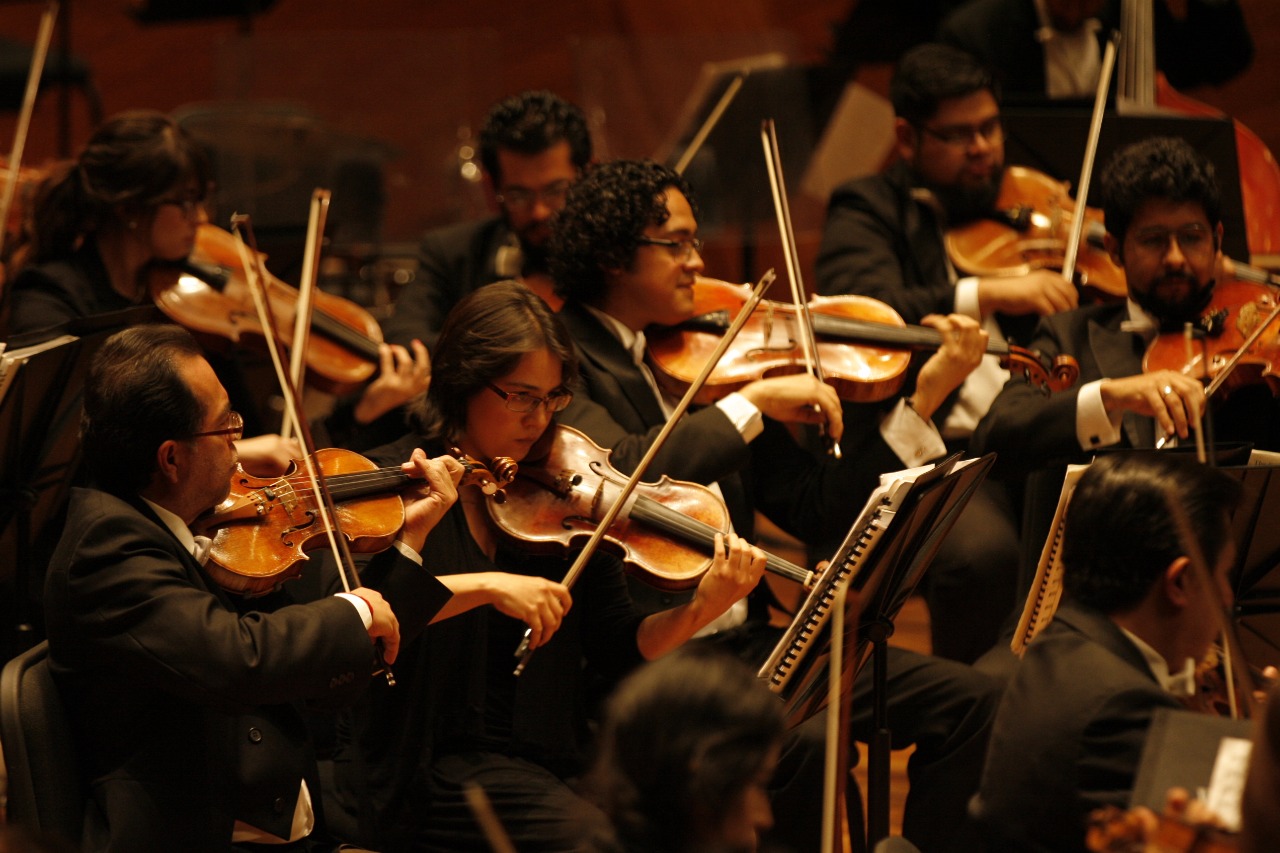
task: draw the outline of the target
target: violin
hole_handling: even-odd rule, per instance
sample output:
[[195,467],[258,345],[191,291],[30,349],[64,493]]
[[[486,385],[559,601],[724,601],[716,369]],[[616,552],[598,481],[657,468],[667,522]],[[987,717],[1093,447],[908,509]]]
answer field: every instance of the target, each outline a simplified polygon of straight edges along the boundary
[[[1005,170],[992,216],[950,229],[944,241],[949,258],[955,267],[970,276],[1008,276],[1025,275],[1037,269],[1063,270],[1069,231],[1076,203],[1068,194],[1067,186],[1038,171],[1020,166],[1009,166]],[[1076,261],[1075,282],[1086,296],[1094,300],[1123,299],[1127,294],[1124,272],[1111,258],[1104,245],[1105,230],[1102,211],[1086,206],[1084,227]]]
[[[204,570],[224,589],[249,597],[261,596],[301,573],[307,551],[326,546],[327,533],[308,477],[295,461],[288,472],[280,478],[258,478],[247,474],[238,466],[232,477],[230,494],[221,504],[196,521],[192,529],[213,539]],[[398,466],[381,468],[353,451],[332,448],[316,451],[315,458],[337,507],[339,525],[352,551],[373,554],[390,546],[404,522],[404,505],[397,492],[408,484],[422,484],[422,480],[411,480]],[[460,485],[473,485],[498,502],[504,499],[503,489],[514,479],[517,464],[507,456],[494,459],[493,470],[454,450],[465,469]]]
[[[204,343],[262,341],[263,327],[257,317],[233,235],[210,224],[199,225],[195,249],[187,260],[177,265],[157,265],[152,269],[149,287],[154,302],[169,318],[196,334]],[[341,297],[317,290],[306,357],[307,379],[320,390],[337,395],[354,391],[370,378],[377,368],[382,334],[377,321],[360,306]],[[272,308],[278,340],[291,340],[298,290],[268,274],[263,283]]]
[[[900,391],[912,351],[940,349],[943,340],[937,329],[907,325],[890,305],[864,296],[814,297],[808,302],[818,340],[817,351],[827,379],[842,399],[853,402],[875,402],[889,398]],[[708,358],[732,314],[744,303],[748,291],[742,286],[700,277],[694,284],[694,318],[680,325],[649,333],[646,358],[659,385],[672,394],[681,394]],[[731,347],[717,365],[696,401],[703,404],[712,402],[760,378],[799,372],[802,356],[795,331],[794,308],[788,303],[761,302]],[[1074,383],[1079,367],[1070,356],[1061,356],[1049,367],[1033,352],[1009,344],[989,342],[987,352],[999,356],[1003,367],[1044,389],[1060,390]]]
[[1222,391],[1222,397],[1241,386],[1265,383],[1273,394],[1280,394],[1280,378],[1275,375],[1274,366],[1280,356],[1280,324],[1273,324],[1264,330],[1240,357],[1237,367],[1228,375],[1222,374],[1226,365],[1245,345],[1246,341],[1277,307],[1277,296],[1272,288],[1256,283],[1237,280],[1219,280],[1214,287],[1211,301],[1194,325],[1200,333],[1189,349],[1182,331],[1159,334],[1150,344],[1143,358],[1143,372],[1171,369],[1211,382],[1211,389]]
[[[517,477],[505,488],[507,500],[486,502],[490,518],[500,534],[533,554],[564,554],[579,540],[589,537],[628,479],[609,464],[609,452],[580,432],[559,424],[547,434],[545,454],[538,448],[520,464]],[[627,506],[605,535],[603,542],[624,560],[625,568],[661,590],[678,591],[693,588],[710,566],[715,534],[730,532],[729,517],[725,505],[707,486],[663,477],[655,483],[640,483]],[[773,555],[767,555],[766,570],[807,586],[812,583],[813,573]]]

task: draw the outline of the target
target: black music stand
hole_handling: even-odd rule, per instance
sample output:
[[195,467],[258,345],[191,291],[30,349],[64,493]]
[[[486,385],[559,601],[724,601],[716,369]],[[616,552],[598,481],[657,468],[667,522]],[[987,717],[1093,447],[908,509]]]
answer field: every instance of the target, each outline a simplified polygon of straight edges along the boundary
[[1222,469],[1241,479],[1243,494],[1240,503],[1230,518],[1231,531],[1238,546],[1237,566],[1233,574],[1235,595],[1234,615],[1243,652],[1247,660],[1270,663],[1280,654],[1280,527],[1275,521],[1280,515],[1280,465],[1257,465]]
[[[788,658],[785,649],[795,635],[812,631],[815,613],[834,598],[834,585],[848,583],[850,602],[857,601],[856,610],[846,618],[848,624],[857,624],[857,635],[852,654],[846,655],[844,677],[850,683],[869,658],[873,666],[874,737],[868,745],[867,848],[889,835],[891,730],[887,707],[887,640],[892,636],[894,619],[934,558],[942,542],[994,463],[994,453],[962,464],[957,453],[918,478],[875,540],[864,538],[860,519],[799,612],[771,661]],[[784,665],[796,669],[781,692],[787,702],[789,720],[794,726],[826,707],[826,675],[830,641],[829,620],[823,619],[817,626],[818,635],[808,653],[799,661],[789,660]],[[851,560],[860,561],[852,576],[842,578],[838,567]]]

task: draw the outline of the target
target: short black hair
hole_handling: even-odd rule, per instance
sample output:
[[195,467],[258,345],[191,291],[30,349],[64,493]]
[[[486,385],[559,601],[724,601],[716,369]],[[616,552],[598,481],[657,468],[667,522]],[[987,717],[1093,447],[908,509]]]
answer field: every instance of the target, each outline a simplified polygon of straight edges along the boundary
[[198,430],[207,413],[180,373],[183,361],[203,357],[199,347],[187,331],[171,324],[133,326],[109,337],[93,356],[84,386],[84,405],[81,422],[81,440],[86,465],[98,487],[124,496],[136,494],[148,484],[156,469],[156,451],[164,441],[189,439]]
[[1072,495],[1067,514],[1063,548],[1064,590],[1072,599],[1109,615],[1137,606],[1170,563],[1187,553],[1180,545],[1177,526],[1168,506],[1172,503],[1180,506],[1211,569],[1230,541],[1226,517],[1240,499],[1240,481],[1219,470],[1202,464],[1187,455],[1167,452],[1139,451],[1102,456],[1083,474]]
[[585,118],[579,108],[548,91],[528,91],[506,98],[491,108],[480,130],[479,149],[482,166],[490,176],[495,187],[501,186],[502,178],[498,155],[500,149],[527,155],[536,155],[563,141],[569,142],[572,164],[581,171],[590,163],[592,156],[592,142]]
[[1217,225],[1221,220],[1221,196],[1213,165],[1181,137],[1153,137],[1122,148],[1111,157],[1100,176],[1100,185],[1106,229],[1122,244],[1139,207],[1149,200],[1157,199],[1175,203],[1197,203],[1202,206],[1211,225]]
[[565,205],[553,222],[550,244],[550,268],[559,294],[568,299],[592,304],[604,295],[605,269],[626,269],[632,265],[644,228],[667,221],[666,192],[674,187],[688,199],[696,219],[698,209],[691,188],[679,173],[652,161],[617,160],[596,167],[569,189]]
[[990,71],[972,55],[955,47],[934,43],[925,43],[904,52],[897,65],[890,86],[890,99],[896,115],[917,127],[934,117],[942,101],[967,96],[979,91],[988,91],[999,100],[999,93]]

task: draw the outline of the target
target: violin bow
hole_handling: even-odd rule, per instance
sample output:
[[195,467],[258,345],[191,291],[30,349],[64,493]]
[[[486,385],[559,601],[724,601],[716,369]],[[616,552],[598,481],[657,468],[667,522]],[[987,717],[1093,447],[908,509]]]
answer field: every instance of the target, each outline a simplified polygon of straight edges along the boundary
[[700,149],[744,84],[746,72],[735,75],[715,106],[705,119],[677,162],[672,168],[678,174],[682,175],[689,164]]
[[[314,301],[313,296],[316,285],[323,236],[332,193],[326,189],[317,188],[313,191],[309,213],[308,224],[301,275],[299,283],[299,294],[295,309],[293,337],[290,352],[290,374],[294,389],[302,388],[306,366],[305,359],[311,327]],[[299,427],[291,418],[285,418],[281,430],[282,438],[290,438],[294,429]]]
[[[812,320],[800,272],[798,256],[781,165],[781,160],[774,121],[767,118],[762,124],[761,137],[764,154],[790,285],[797,323],[797,328],[807,372],[820,381],[825,380],[817,352]],[[839,443],[825,434],[829,453],[839,460],[842,455]]]
[[[757,306],[767,289],[776,278],[772,268],[760,279],[698,375],[693,381],[617,496],[598,524],[587,543],[579,553],[562,581],[566,587],[572,587],[597,549],[604,536],[628,502],[630,497],[652,461],[695,398],[720,359],[730,346]],[[527,628],[515,654],[518,662],[513,674],[520,676],[534,653],[530,647],[531,629]]]
[[1062,275],[1067,282],[1074,283],[1074,275],[1086,212],[1086,204],[1110,82],[1115,64],[1116,51],[1120,36],[1119,32],[1113,32],[1106,45],[1102,61],[1080,177],[1077,187],[1075,208],[1065,249]]
[[[284,367],[276,337],[276,324],[263,284],[264,277],[258,267],[261,262],[248,215],[233,215],[231,223],[237,249],[261,325],[265,332],[264,337],[280,386],[285,405],[285,417],[296,424],[304,452],[303,461],[329,542],[336,559],[343,588],[347,592],[362,585],[345,536],[342,532],[340,520],[322,469],[315,461],[316,448],[307,421],[300,414],[299,397],[291,377]],[[381,643],[374,646],[378,665],[375,674],[384,674],[389,687],[396,685],[395,677],[383,658]],[[242,231],[248,233],[252,246],[247,243]]]
[[2,254],[6,227],[15,196],[21,161],[23,156],[31,118],[59,6],[56,0],[47,4],[41,19],[34,48],[23,99],[15,132],[15,137],[10,157],[9,172],[0,201],[0,254]]

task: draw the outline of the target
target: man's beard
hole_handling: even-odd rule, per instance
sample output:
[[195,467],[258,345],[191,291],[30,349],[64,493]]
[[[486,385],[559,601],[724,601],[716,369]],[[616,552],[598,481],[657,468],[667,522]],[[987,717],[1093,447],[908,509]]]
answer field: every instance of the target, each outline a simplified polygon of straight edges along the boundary
[[520,239],[522,258],[521,275],[546,274],[549,270],[549,253],[546,244],[534,246]]
[[[1214,279],[1202,285],[1194,276],[1176,273],[1163,276],[1152,283],[1145,292],[1130,291],[1130,296],[1137,304],[1154,317],[1163,331],[1179,331],[1185,323],[1197,321],[1212,299]],[[1171,298],[1160,294],[1160,283],[1175,280],[1185,282],[1190,286],[1184,295]]]
[[944,188],[931,188],[947,215],[947,225],[954,226],[991,216],[995,210],[1002,183],[1004,169],[1002,165],[993,171],[988,181],[978,187],[966,187],[956,186]]

